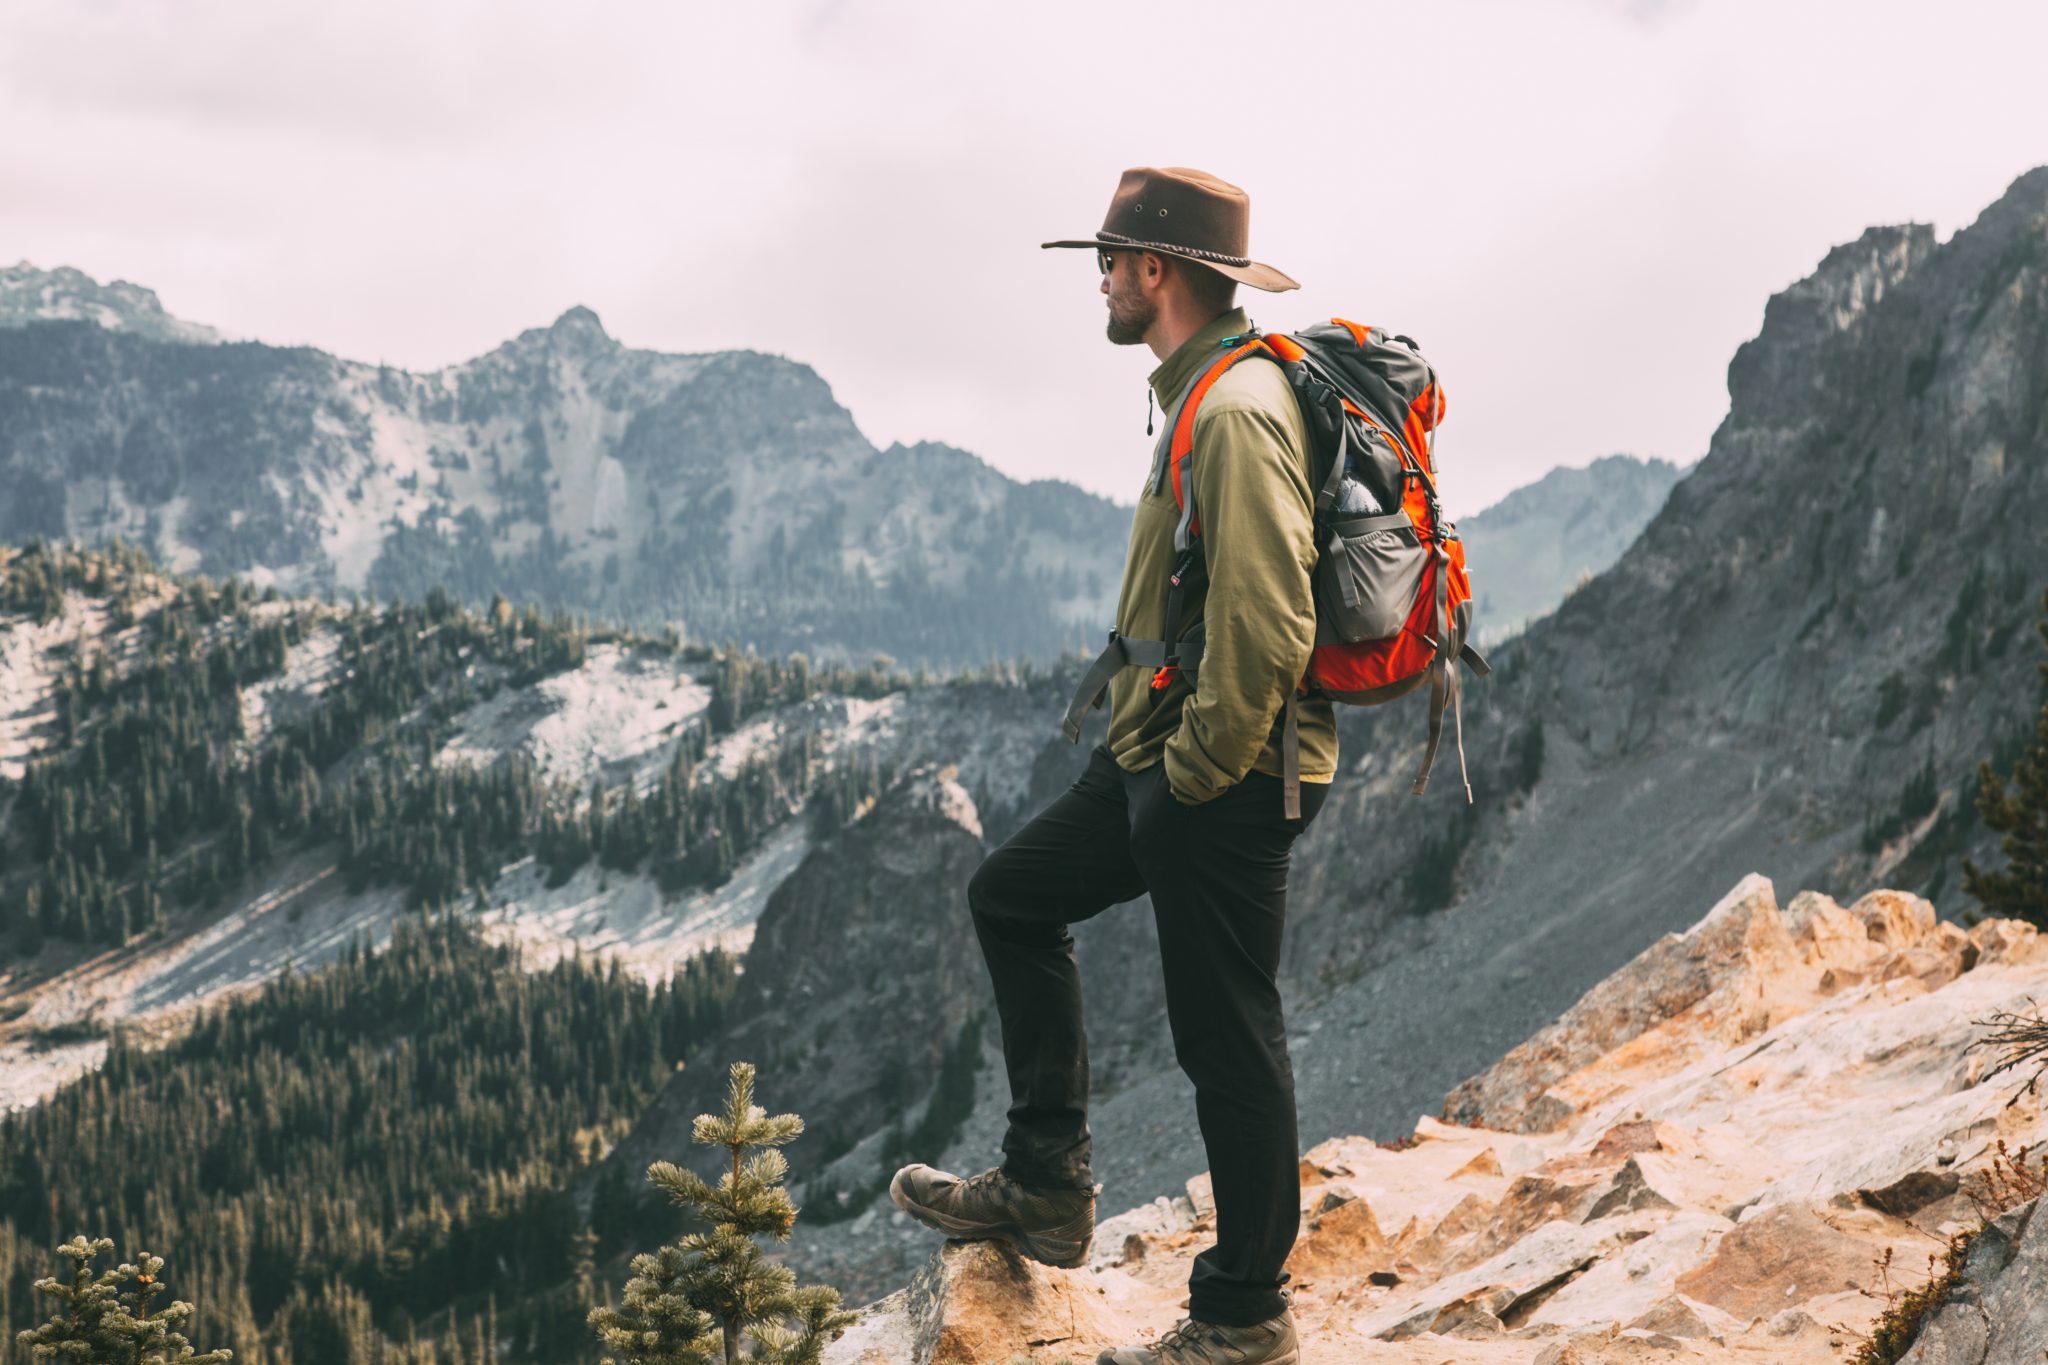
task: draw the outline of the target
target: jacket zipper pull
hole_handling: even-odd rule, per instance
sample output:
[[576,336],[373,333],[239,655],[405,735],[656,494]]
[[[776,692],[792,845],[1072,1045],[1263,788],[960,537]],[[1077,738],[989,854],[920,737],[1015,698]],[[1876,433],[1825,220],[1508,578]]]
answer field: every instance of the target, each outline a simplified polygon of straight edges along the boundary
[[1147,388],[1147,421],[1146,434],[1149,436],[1153,435],[1153,391],[1148,383]]

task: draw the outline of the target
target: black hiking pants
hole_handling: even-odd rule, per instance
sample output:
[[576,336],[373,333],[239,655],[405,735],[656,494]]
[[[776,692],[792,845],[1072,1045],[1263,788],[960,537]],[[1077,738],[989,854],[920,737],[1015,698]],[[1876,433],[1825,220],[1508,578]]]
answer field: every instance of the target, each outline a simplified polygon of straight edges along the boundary
[[1299,1152],[1292,1076],[1278,982],[1290,848],[1328,796],[1329,783],[1303,782],[1300,819],[1283,817],[1280,779],[1256,771],[1205,804],[1185,806],[1169,790],[1163,761],[1130,774],[1099,744],[1079,780],[984,860],[968,884],[969,904],[994,987],[1013,1102],[1003,1146],[1005,1173],[1028,1187],[1092,1188],[1089,1076],[1080,979],[1069,926],[1149,891],[1158,931],[1169,1022],[1177,1060],[1192,1083],[1215,1195],[1217,1243],[1196,1257],[1190,1278],[1190,1315],[1209,1322],[1248,1326],[1282,1311],[1283,1266],[1299,1228]]

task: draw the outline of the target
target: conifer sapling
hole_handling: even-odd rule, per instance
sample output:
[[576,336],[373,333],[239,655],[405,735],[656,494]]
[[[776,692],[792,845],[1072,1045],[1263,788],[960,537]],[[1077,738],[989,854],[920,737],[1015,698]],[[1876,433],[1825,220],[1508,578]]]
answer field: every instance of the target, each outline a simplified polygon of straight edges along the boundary
[[69,1281],[53,1275],[36,1281],[35,1289],[59,1301],[58,1309],[44,1325],[18,1333],[17,1340],[35,1360],[89,1361],[96,1365],[227,1365],[233,1353],[225,1348],[198,1354],[178,1329],[194,1310],[192,1304],[177,1300],[152,1313],[149,1304],[166,1289],[161,1277],[164,1259],[144,1252],[137,1262],[125,1262],[94,1275],[92,1261],[113,1249],[112,1239],[76,1237],[57,1249],[72,1265]]
[[[596,1308],[588,1317],[603,1343],[618,1354],[608,1365],[708,1365],[721,1358],[729,1365],[743,1359],[766,1365],[816,1365],[830,1335],[857,1315],[839,1310],[839,1293],[827,1286],[796,1287],[792,1270],[765,1258],[758,1237],[787,1242],[798,1214],[783,1184],[790,1168],[779,1148],[804,1131],[797,1114],[768,1115],[754,1101],[755,1068],[746,1062],[732,1064],[724,1113],[699,1115],[692,1126],[695,1143],[725,1148],[729,1163],[715,1185],[670,1162],[655,1162],[648,1170],[649,1181],[711,1226],[653,1254],[636,1255],[620,1309]],[[752,1343],[743,1357],[742,1335]]]

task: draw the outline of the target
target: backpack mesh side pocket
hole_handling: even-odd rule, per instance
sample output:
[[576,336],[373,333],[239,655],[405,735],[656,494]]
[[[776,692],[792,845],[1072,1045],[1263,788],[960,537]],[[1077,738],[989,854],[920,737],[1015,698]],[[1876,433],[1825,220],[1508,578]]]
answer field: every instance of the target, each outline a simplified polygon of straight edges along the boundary
[[1398,634],[1411,615],[1432,552],[1406,513],[1398,512],[1341,521],[1329,525],[1329,539],[1317,565],[1315,586],[1319,611],[1328,619],[1338,639],[1349,642],[1384,639]]

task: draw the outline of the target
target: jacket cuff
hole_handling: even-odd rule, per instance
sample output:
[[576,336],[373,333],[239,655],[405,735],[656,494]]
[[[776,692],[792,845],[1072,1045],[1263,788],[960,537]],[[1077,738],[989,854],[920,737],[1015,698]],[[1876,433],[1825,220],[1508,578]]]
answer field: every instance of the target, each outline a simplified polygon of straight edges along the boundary
[[1183,731],[1170,738],[1164,749],[1162,758],[1170,791],[1176,800],[1184,805],[1200,805],[1221,794],[1228,784],[1217,784],[1202,764],[1191,761],[1184,755],[1180,747]]

